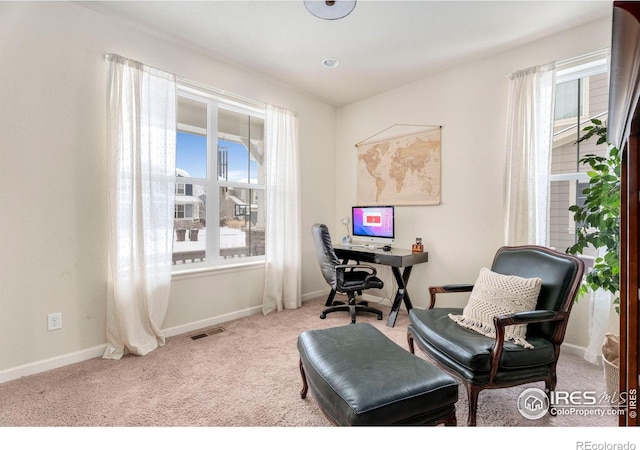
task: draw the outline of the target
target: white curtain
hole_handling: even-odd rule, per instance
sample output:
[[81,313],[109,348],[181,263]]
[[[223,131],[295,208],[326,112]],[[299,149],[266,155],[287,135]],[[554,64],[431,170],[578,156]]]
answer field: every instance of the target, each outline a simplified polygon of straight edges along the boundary
[[265,121],[266,189],[267,220],[265,242],[266,246],[265,285],[263,300],[263,311],[265,315],[274,310],[293,309],[301,307],[301,220],[300,213],[298,121],[294,113],[278,107],[267,105]]
[[611,310],[612,295],[608,292],[600,289],[590,294],[589,303],[589,321],[588,326],[589,342],[584,354],[584,359],[592,364],[601,365],[602,347],[605,334],[608,330],[609,319]]
[[510,75],[507,123],[504,205],[505,220],[504,225],[505,245],[523,245],[528,244],[547,245],[547,219],[548,213],[550,162],[552,142],[555,87],[555,63],[543,66],[537,66],[518,71]]
[[109,55],[110,67],[108,93],[108,213],[110,270],[109,297],[107,303],[107,345],[103,358],[118,359],[127,353],[143,355],[164,344],[164,337],[160,329],[167,308],[171,276],[173,231],[176,130],[176,85],[174,76],[117,55]]
[[[602,346],[604,340],[605,334],[608,330],[612,301],[612,293],[601,289],[591,292],[589,298],[584,298],[583,301],[589,301],[589,317],[588,328],[589,342],[584,354],[584,359],[590,363],[599,365],[601,364]],[[606,249],[602,248],[596,252],[596,258],[604,257],[606,253]]]

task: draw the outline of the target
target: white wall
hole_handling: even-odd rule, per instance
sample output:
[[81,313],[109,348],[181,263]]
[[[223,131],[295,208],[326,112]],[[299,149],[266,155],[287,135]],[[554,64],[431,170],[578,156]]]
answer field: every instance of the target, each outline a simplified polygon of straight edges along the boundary
[[[0,222],[0,318],[0,381],[100,353],[105,340],[105,306],[107,287],[106,168],[106,94],[108,63],[104,59],[104,52],[116,53],[208,85],[296,111],[300,120],[303,229],[308,231],[314,221],[334,221],[334,205],[325,199],[335,197],[334,151],[335,110],[283,84],[228,66],[179,43],[165,41],[72,2],[0,2],[0,202],[3,212]],[[260,266],[235,272],[227,270],[194,277],[183,277],[173,282],[169,308],[163,328],[178,331],[257,310],[261,304],[264,273]],[[324,288],[310,238],[303,241],[303,293],[312,293]],[[46,316],[54,311],[63,313],[63,329],[50,332],[46,331]]]
[[[610,17],[489,58],[475,61],[417,82],[341,108],[337,113],[336,173],[340,188],[336,200],[336,221],[333,227],[340,227],[339,218],[348,215],[349,207],[356,203],[356,153],[355,144],[395,124],[442,125],[441,171],[442,201],[439,206],[407,206],[397,208],[397,247],[409,248],[416,237],[421,237],[429,254],[429,263],[415,266],[408,286],[414,306],[427,306],[428,286],[441,284],[474,282],[481,267],[490,265],[497,248],[503,244],[503,181],[508,75],[514,71],[535,65],[566,59],[610,47],[611,22]],[[588,341],[585,333],[588,301],[581,301],[575,307],[567,337],[568,343],[584,347]],[[459,294],[453,304],[464,305],[467,297]],[[388,285],[392,281],[388,268],[382,268]]]

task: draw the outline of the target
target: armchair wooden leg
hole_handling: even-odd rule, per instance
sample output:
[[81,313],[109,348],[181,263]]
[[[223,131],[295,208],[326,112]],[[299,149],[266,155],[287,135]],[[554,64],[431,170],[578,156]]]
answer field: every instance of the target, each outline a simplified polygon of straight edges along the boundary
[[[545,381],[545,391],[549,399],[551,399],[551,392],[555,390],[557,382],[557,378],[554,374],[551,379]],[[548,412],[550,416],[556,416],[555,410],[552,406],[551,402],[549,400]]]
[[553,390],[554,392],[557,382],[556,376],[552,376],[552,378],[545,381],[545,392],[549,395]]
[[479,394],[481,390],[476,385],[470,384],[467,385],[468,401],[468,415],[467,426],[472,427],[476,427],[476,420],[478,400]]
[[308,391],[308,385],[303,365],[301,358],[299,362],[299,367],[302,378],[303,384],[303,388],[301,389],[300,396],[303,399],[305,399]]
[[409,351],[413,354],[415,354],[415,349],[413,336],[411,334],[407,334],[407,338]]

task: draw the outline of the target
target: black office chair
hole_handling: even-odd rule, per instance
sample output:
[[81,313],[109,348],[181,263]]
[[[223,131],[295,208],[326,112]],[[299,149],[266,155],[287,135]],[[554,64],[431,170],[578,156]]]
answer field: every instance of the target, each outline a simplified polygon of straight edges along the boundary
[[[312,231],[318,259],[323,276],[332,289],[325,306],[329,306],[321,313],[320,318],[324,319],[328,313],[339,311],[349,311],[351,315],[351,323],[356,323],[356,312],[360,311],[377,314],[377,319],[382,320],[383,314],[380,310],[370,307],[366,301],[356,302],[356,293],[361,293],[365,289],[381,289],[384,285],[383,281],[376,277],[377,273],[375,267],[359,264],[341,264],[334,251],[330,234],[326,224],[313,224]],[[333,300],[336,292],[345,293],[349,299],[348,303]]]

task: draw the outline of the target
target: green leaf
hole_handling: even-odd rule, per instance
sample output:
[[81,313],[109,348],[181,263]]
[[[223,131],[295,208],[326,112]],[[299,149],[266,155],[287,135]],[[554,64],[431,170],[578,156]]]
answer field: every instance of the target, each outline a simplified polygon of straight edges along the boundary
[[[572,205],[568,208],[576,222],[576,243],[565,250],[570,254],[579,255],[599,249],[605,249],[604,257],[596,257],[592,268],[587,272],[579,289],[580,296],[600,288],[612,293],[614,304],[619,301],[620,273],[619,247],[620,237],[620,183],[621,165],[619,149],[607,142],[607,157],[589,154],[580,159],[578,163],[590,169],[585,172],[589,178],[589,186],[583,190],[584,198],[584,206]],[[584,135],[576,142],[582,142],[597,136],[596,145],[606,144],[607,130],[600,119],[592,119],[591,124],[583,128]]]

